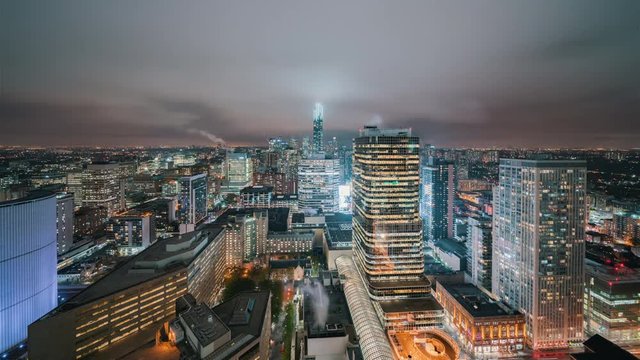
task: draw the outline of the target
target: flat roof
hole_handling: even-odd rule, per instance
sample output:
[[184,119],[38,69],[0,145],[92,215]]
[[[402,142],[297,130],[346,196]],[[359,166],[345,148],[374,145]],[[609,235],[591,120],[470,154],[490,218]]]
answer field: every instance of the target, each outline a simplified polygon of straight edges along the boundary
[[518,159],[500,158],[500,165],[513,166],[532,167],[545,168],[568,167],[586,167],[586,160],[570,160],[538,159]]
[[179,315],[189,329],[196,337],[202,346],[206,346],[228,333],[230,330],[210,308],[204,304],[199,304],[189,308],[189,309]]
[[442,306],[434,299],[432,295],[428,295],[420,298],[415,298],[395,300],[390,300],[380,301],[379,304],[382,309],[385,313],[412,312],[427,311],[432,311],[443,310]]
[[[126,261],[112,271],[54,310],[54,312],[68,310],[131,287],[188,266],[191,261],[205,248],[208,243],[202,243],[210,240],[214,241],[223,228],[210,226],[203,230],[176,236],[165,240],[158,240],[137,255]],[[168,263],[165,267],[157,266],[158,261],[169,259],[177,255],[195,251],[193,255],[184,260]]]
[[[242,292],[230,299],[214,307],[212,310],[219,318],[231,331],[231,335],[232,339],[244,334],[256,337],[260,337],[266,311],[270,296],[270,292],[266,291],[252,291],[248,292]],[[238,318],[246,317],[246,321],[238,321]],[[250,308],[247,304],[251,304]]]
[[36,190],[34,191],[30,191],[26,196],[16,199],[0,202],[0,207],[17,205],[18,204],[34,201],[41,200],[57,196],[53,192],[41,190]]
[[472,284],[437,284],[442,287],[461,305],[474,317],[486,317],[523,315],[517,311],[508,307],[508,306],[492,299],[484,292]]
[[[348,307],[344,293],[337,288],[331,286],[327,287],[323,286],[322,283],[317,282],[302,289],[308,289],[304,294],[304,319],[309,338],[332,337],[346,336],[346,327],[352,324]],[[322,291],[326,296],[327,315],[324,323],[320,324],[316,322],[316,306],[321,301],[317,298]]]
[[258,193],[268,193],[273,192],[273,186],[267,185],[261,186],[263,185],[259,185],[255,186],[248,186],[243,188],[240,192],[241,194]]
[[326,224],[326,238],[327,244],[330,249],[347,249],[352,247],[352,222],[346,223],[331,223]]
[[454,254],[461,258],[466,258],[466,249],[465,244],[454,239],[442,239],[437,241],[434,245],[439,248],[446,252]]

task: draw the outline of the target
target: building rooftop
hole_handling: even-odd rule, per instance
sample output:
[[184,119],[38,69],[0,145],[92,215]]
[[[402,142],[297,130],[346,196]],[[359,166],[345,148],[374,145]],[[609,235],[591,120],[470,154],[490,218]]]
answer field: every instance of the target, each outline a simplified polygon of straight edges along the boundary
[[44,199],[57,196],[54,193],[49,191],[39,190],[30,191],[26,196],[16,199],[0,202],[0,207],[16,205],[19,204]]
[[244,188],[239,192],[242,194],[249,194],[268,193],[272,193],[273,191],[273,187],[268,185],[264,186],[261,185],[257,186],[248,186]]
[[363,137],[380,136],[411,136],[411,128],[403,129],[381,129],[376,126],[366,126],[359,131],[359,136]]
[[508,307],[507,305],[497,302],[492,299],[484,292],[472,284],[444,284],[438,283],[437,287],[444,287],[448,293],[474,317],[490,317],[501,316],[522,315],[521,313]]
[[256,292],[253,291],[249,292],[242,292],[230,299],[214,307],[212,310],[218,317],[231,331],[231,338],[234,339],[241,335],[250,335],[254,337],[260,337],[264,320],[265,320],[265,314],[269,307],[270,292],[266,291]]
[[503,158],[500,161],[500,165],[518,166],[529,167],[551,168],[558,167],[586,167],[586,160],[561,160],[539,159],[509,159]]
[[583,353],[578,353],[570,354],[571,358],[578,360],[607,360],[611,359],[622,360],[637,360],[638,358],[600,335],[596,334],[588,339],[583,343],[587,351]]
[[408,299],[392,300],[380,301],[379,304],[382,310],[386,313],[411,312],[428,311],[437,311],[443,309],[441,305],[430,295],[425,297]]
[[331,250],[342,249],[350,249],[352,246],[352,222],[346,223],[327,223],[325,229],[327,245]]
[[434,245],[444,251],[450,253],[454,254],[460,258],[466,258],[466,249],[465,244],[454,239],[442,239],[437,241]]
[[337,223],[347,223],[351,224],[352,222],[352,214],[338,213],[331,213],[333,214],[329,214],[325,215],[325,222],[326,224]]
[[[331,286],[325,287],[321,284],[316,283],[315,285],[309,285],[305,288],[311,289],[304,294],[304,315],[305,325],[309,338],[332,337],[346,336],[346,328],[352,324],[351,318],[345,296],[343,292]],[[326,310],[327,314],[324,323],[320,324],[317,321],[316,308],[321,301],[318,298],[318,294],[322,291],[326,296],[326,304],[323,304],[327,309],[319,309],[321,312]]]
[[189,307],[191,308],[178,315],[186,325],[193,333],[196,337],[198,341],[202,346],[206,346],[214,342],[214,341],[227,334],[230,330],[210,308],[204,304],[200,304]]
[[181,268],[186,268],[197,255],[212,241],[218,241],[218,235],[223,229],[219,227],[210,226],[205,229],[177,236],[164,240],[157,241],[137,255],[126,261],[109,273],[53,311],[65,311],[150,280]]

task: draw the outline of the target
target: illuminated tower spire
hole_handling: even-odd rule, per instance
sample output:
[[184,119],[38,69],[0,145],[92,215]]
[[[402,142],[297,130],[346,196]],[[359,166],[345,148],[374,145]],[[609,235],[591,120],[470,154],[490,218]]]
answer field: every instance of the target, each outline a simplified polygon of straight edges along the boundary
[[313,152],[321,152],[324,150],[323,135],[323,107],[321,103],[316,103],[313,114]]

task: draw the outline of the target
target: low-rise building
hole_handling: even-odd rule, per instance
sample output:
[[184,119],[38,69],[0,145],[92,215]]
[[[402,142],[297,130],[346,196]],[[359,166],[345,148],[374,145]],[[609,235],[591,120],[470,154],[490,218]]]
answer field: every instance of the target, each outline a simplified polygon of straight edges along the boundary
[[306,253],[312,251],[313,242],[315,234],[312,230],[295,230],[294,231],[278,232],[269,232],[267,236],[267,254],[283,254]]
[[462,342],[461,347],[466,349],[476,355],[495,356],[499,354],[522,350],[526,339],[524,315],[502,303],[494,301],[483,291],[471,284],[443,284],[436,282],[436,297],[447,313],[448,320],[457,333]]
[[188,293],[176,301],[176,309],[177,321],[172,322],[171,329],[171,336],[177,344],[187,340],[184,346],[180,346],[181,352],[181,358],[188,359],[192,358],[214,360],[259,359],[269,359],[269,342],[271,335],[271,297],[269,292],[242,292],[230,299],[212,308],[203,303],[197,304],[196,299]]

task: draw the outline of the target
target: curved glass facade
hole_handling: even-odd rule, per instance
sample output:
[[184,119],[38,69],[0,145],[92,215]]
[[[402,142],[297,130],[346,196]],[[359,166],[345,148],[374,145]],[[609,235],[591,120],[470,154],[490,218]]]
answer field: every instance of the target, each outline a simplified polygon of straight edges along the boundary
[[22,199],[0,203],[0,353],[26,339],[28,325],[50,311],[57,305],[56,250],[56,198],[54,194],[31,196]]
[[345,295],[351,316],[358,336],[364,359],[369,360],[386,359],[393,359],[391,348],[370,300],[369,295],[361,279],[355,264],[351,258],[346,256],[341,256],[336,259],[336,266],[342,279]]

